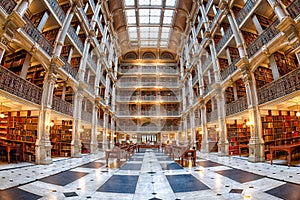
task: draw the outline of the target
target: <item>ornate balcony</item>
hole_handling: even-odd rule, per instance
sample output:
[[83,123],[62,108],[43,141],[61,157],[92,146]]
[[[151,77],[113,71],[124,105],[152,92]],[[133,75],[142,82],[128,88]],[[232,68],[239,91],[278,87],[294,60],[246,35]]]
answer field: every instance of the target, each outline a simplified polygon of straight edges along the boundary
[[74,79],[77,79],[78,72],[76,68],[74,68],[71,64],[70,65],[64,57],[60,57],[61,59],[62,60],[63,60],[65,64],[62,68],[62,69],[72,76]]
[[211,85],[206,85],[208,86],[205,86],[203,94],[203,96],[206,96],[210,91],[211,93],[212,89]]
[[15,1],[11,0],[2,0],[0,3],[0,7],[3,8],[6,13],[9,14],[11,13],[17,4]]
[[225,47],[225,45],[228,41],[229,43],[229,39],[233,34],[231,27],[228,27],[228,28],[225,33],[221,40],[220,40],[216,46],[216,51],[218,54],[220,50],[224,47]]
[[58,1],[56,0],[47,0],[47,1],[54,12],[56,16],[56,18],[57,16],[59,20],[62,24],[64,22],[65,18],[66,17],[64,12],[58,3]]
[[227,77],[228,77],[234,73],[238,68],[236,67],[236,63],[241,59],[238,59],[236,60],[232,63],[224,70],[221,72],[221,77],[223,82]]
[[251,43],[247,49],[248,54],[249,58],[250,58],[261,49],[263,45],[265,45],[275,38],[279,33],[280,31],[275,27],[279,24],[279,20],[277,19],[260,35],[259,36],[253,43]]
[[241,9],[236,18],[236,21],[238,25],[239,27],[244,20],[245,20],[248,15],[252,10],[257,3],[261,1],[259,0],[248,0],[242,9]]
[[77,44],[77,46],[82,53],[84,48],[82,43],[75,31],[73,27],[71,25],[68,29],[68,33],[72,39],[75,44],[76,46]]
[[61,98],[54,96],[53,97],[52,109],[59,112],[63,113],[70,116],[73,116],[73,105],[70,103],[61,99]]
[[240,98],[239,99],[228,104],[226,104],[226,116],[227,116],[241,112],[248,109],[248,105],[246,96]]
[[295,1],[291,3],[287,8],[288,13],[290,14],[293,19],[296,19],[300,14],[300,3],[299,1]]
[[40,104],[42,96],[42,89],[38,87],[30,82],[23,79],[7,69],[1,66],[0,67],[0,89],[24,99],[37,104]]
[[258,103],[261,104],[268,102],[292,93],[296,91],[300,90],[300,68],[299,68],[295,70],[264,86],[260,88],[257,92],[258,99]]
[[25,20],[26,24],[22,28],[34,41],[38,43],[45,52],[46,52],[50,57],[53,51],[53,47],[49,42],[36,27],[32,24],[31,20],[30,20],[25,16],[22,18]]

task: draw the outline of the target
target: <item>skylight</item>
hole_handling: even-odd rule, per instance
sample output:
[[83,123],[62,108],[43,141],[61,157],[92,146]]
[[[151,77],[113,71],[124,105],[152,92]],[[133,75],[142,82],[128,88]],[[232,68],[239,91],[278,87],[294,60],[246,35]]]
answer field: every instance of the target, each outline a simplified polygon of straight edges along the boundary
[[167,48],[169,38],[170,34],[170,29],[172,25],[177,1],[178,0],[124,0],[125,12],[127,22],[129,39],[132,46],[136,46],[137,44],[141,47],[160,47]]

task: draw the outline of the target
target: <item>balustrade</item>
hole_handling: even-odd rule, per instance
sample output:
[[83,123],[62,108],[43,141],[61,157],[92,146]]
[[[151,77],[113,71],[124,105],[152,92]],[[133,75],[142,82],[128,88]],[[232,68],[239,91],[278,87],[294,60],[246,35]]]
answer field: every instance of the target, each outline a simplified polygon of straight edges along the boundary
[[259,89],[257,92],[258,99],[258,103],[261,104],[268,102],[292,93],[299,90],[300,88],[300,68],[297,69],[287,74],[272,82],[267,84]]
[[211,93],[212,89],[211,85],[206,85],[208,86],[205,86],[203,94],[203,96],[206,96],[210,91]]
[[238,69],[236,65],[236,64],[240,59],[240,58],[236,60],[232,63],[225,69],[222,71],[220,75],[221,75],[222,81],[223,81],[228,77],[231,75],[233,75],[236,70]]
[[239,99],[228,104],[226,104],[226,116],[227,116],[241,112],[248,109],[248,105],[246,96],[240,98]]
[[68,29],[68,33],[69,35],[72,39],[75,44],[76,46],[77,44],[77,46],[82,53],[84,48],[82,43],[75,31],[73,27],[71,25]]
[[25,16],[23,16],[23,20],[24,19],[26,23],[22,28],[25,32],[27,34],[36,42],[37,42],[42,49],[43,49],[50,57],[53,51],[53,47],[50,43],[36,27],[32,24],[31,20],[30,20]]
[[228,27],[228,28],[222,38],[218,43],[216,46],[216,52],[219,53],[222,48],[226,46],[225,45],[228,41],[229,43],[229,39],[233,34],[231,27]]
[[73,116],[73,105],[70,103],[61,99],[61,98],[54,96],[53,97],[52,109],[59,112],[72,116]]
[[0,3],[0,7],[2,7],[7,14],[10,14],[13,10],[17,4],[15,1],[11,0],[2,0]]
[[5,68],[1,66],[0,67],[0,89],[24,99],[37,104],[40,104],[42,96],[42,89],[38,87],[30,82],[23,79],[17,75]]
[[245,20],[248,15],[253,9],[260,0],[248,0],[244,6],[237,15],[236,20],[236,21],[238,25],[239,27],[244,20]]
[[62,68],[62,69],[72,76],[74,79],[77,79],[77,75],[78,75],[77,69],[72,66],[72,65],[67,62],[67,61],[64,57],[60,57],[64,62],[65,63]]
[[300,14],[300,1],[295,1],[291,3],[287,8],[287,10],[290,15],[293,19],[296,19]]
[[277,19],[260,35],[259,36],[255,41],[251,43],[247,49],[248,54],[249,58],[250,58],[264,46],[262,45],[265,45],[276,37],[279,33],[280,31],[275,27],[279,24],[279,20]]
[[65,17],[66,17],[64,12],[58,3],[58,1],[56,0],[47,0],[47,1],[54,12],[56,17],[58,17],[58,18],[62,25],[63,21],[64,23]]

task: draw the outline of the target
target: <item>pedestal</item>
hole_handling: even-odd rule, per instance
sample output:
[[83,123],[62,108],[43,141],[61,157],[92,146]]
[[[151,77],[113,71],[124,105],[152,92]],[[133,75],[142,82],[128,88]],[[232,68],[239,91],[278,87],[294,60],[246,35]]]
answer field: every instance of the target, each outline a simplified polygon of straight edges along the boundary
[[35,146],[36,154],[36,163],[39,164],[47,165],[52,163],[53,162],[51,156],[51,150],[52,146],[49,140],[47,141],[44,140],[46,139],[36,140],[36,148]]
[[264,142],[258,138],[251,138],[249,142],[249,154],[248,161],[251,162],[263,162],[265,160],[264,151]]

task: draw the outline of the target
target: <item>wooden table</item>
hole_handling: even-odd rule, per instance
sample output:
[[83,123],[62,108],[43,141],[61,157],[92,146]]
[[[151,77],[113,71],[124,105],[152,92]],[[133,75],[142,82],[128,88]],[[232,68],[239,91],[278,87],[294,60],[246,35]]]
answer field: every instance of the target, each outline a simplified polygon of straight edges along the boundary
[[137,147],[138,145],[137,149],[138,147],[138,152],[140,152],[140,148],[152,148],[150,149],[154,148],[157,148],[159,150],[160,149],[160,145],[158,144],[151,145],[149,144],[138,144]]
[[17,146],[6,145],[2,145],[0,146],[5,147],[7,154],[7,158],[9,164],[10,162],[10,151],[12,150],[16,150],[17,148]]
[[276,150],[286,151],[288,154],[288,158],[287,156],[288,161],[288,165],[289,167],[291,163],[291,159],[293,151],[297,149],[298,148],[300,148],[300,142],[299,144],[283,145],[274,146],[270,146],[270,160],[272,165],[273,156],[273,152],[278,151]]

